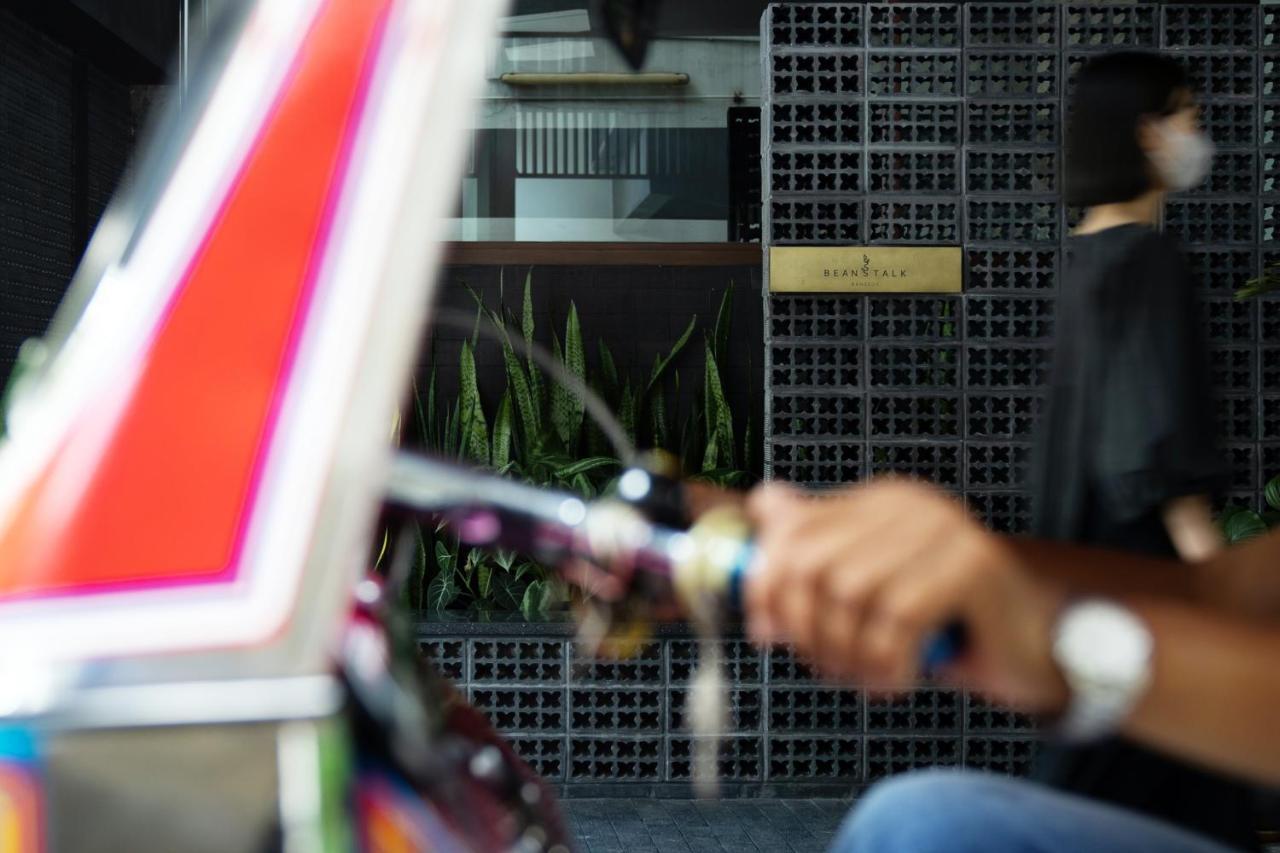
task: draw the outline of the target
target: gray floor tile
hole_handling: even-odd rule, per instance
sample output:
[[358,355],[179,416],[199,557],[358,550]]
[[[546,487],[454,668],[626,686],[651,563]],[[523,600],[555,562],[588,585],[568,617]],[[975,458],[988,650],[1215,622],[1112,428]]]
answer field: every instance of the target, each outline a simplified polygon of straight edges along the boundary
[[691,838],[686,838],[686,843],[691,853],[719,853],[722,849],[720,842],[716,839],[711,837],[693,839]]
[[843,800],[715,800],[613,799],[609,800],[568,800],[562,804],[583,853],[647,853],[654,850],[664,853],[774,853],[820,853],[826,849],[851,805]]
[[688,838],[715,837],[720,834],[720,830],[704,823],[697,823],[689,822],[679,823],[678,821],[677,825],[681,834]]

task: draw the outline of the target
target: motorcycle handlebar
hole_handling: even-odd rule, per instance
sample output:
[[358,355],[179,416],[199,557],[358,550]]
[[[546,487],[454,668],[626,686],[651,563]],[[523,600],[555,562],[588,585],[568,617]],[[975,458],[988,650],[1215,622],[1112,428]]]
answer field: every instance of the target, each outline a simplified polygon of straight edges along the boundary
[[[684,531],[651,522],[634,504],[637,494],[591,501],[567,492],[537,487],[455,464],[418,455],[401,454],[394,458],[388,480],[387,501],[414,511],[443,516],[464,543],[475,547],[517,550],[548,563],[559,564],[570,558],[583,558],[604,566],[623,559],[632,569],[666,578],[682,601],[707,594],[719,597],[728,609],[740,608],[741,590],[757,559],[748,524],[733,510],[712,510]],[[968,640],[965,624],[953,621],[931,637],[922,650],[922,669],[927,673],[941,669],[964,654]],[[620,492],[638,492],[648,482],[635,475],[629,485],[627,473],[620,482]]]

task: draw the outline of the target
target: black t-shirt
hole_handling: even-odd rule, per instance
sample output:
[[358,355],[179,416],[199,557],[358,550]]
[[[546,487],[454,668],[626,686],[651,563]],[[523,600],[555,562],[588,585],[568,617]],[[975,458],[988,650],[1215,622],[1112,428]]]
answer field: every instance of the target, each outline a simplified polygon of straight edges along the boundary
[[[1037,443],[1033,488],[1036,536],[1163,556],[1177,556],[1162,519],[1162,507],[1175,498],[1213,492],[1228,474],[1217,451],[1207,361],[1190,273],[1176,240],[1141,225],[1125,225],[1071,239],[1069,268],[1060,288],[1052,385]],[[1116,738],[1084,746],[1048,745],[1036,775],[1048,784],[1160,817],[1236,847],[1257,849],[1252,824],[1254,798],[1252,788]]]
[[1071,239],[1071,261],[1058,299],[1058,330],[1051,388],[1037,446],[1037,476],[1035,480],[1035,532],[1040,536],[1165,556],[1177,556],[1162,521],[1162,507],[1177,497],[1210,493],[1224,484],[1227,472],[1217,448],[1206,350],[1199,327],[1198,310],[1187,264],[1175,240],[1143,226],[1126,225]]

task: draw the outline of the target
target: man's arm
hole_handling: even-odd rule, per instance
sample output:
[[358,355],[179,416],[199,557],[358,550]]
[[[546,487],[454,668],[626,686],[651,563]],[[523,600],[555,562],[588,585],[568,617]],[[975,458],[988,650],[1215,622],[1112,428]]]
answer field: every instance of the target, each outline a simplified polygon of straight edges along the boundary
[[1163,508],[1162,517],[1166,529],[1181,559],[1190,562],[1198,562],[1210,559],[1224,548],[1225,543],[1222,531],[1213,514],[1208,498],[1203,495],[1189,495],[1172,500]]
[[1212,557],[1194,564],[1018,537],[1006,537],[1005,544],[1031,574],[1045,581],[1061,585],[1074,592],[1112,597],[1151,596],[1196,604],[1255,620],[1280,621],[1280,529],[1254,540],[1217,551]]
[[1152,683],[1125,724],[1124,732],[1157,748],[1230,773],[1250,777],[1270,785],[1280,784],[1280,737],[1276,737],[1280,719],[1280,631],[1276,627],[1253,624],[1180,604],[1148,600],[1126,602],[1146,623],[1155,640]]
[[[1075,591],[1122,599],[1146,620],[1155,641],[1152,683],[1124,726],[1126,732],[1157,747],[1226,771],[1280,784],[1280,738],[1275,737],[1280,695],[1280,625],[1197,603],[1195,585],[1173,580],[1181,564],[1003,538],[988,532],[948,496],[919,484],[887,482],[857,487],[818,502],[774,486],[755,493],[749,508],[758,528],[761,563],[747,581],[748,630],[760,641],[787,641],[828,672],[890,691],[907,689],[918,681],[921,648],[943,626],[958,619],[968,627],[969,645],[963,658],[941,675],[1001,701],[1044,713],[1061,710],[1069,697],[1065,682],[1052,657],[1052,635],[1058,613]],[[1228,568],[1241,577],[1280,565],[1280,535],[1272,535],[1239,549]],[[1154,588],[1133,592],[1140,578],[1148,579]]]
[[[1006,537],[1006,545],[1035,576],[1078,592],[1113,597],[1152,595],[1187,602],[1197,602],[1255,618],[1280,618],[1280,530],[1271,536],[1242,545],[1219,549],[1198,563],[1190,563],[1031,539],[1026,537]],[[693,518],[712,507],[728,504],[739,506],[745,503],[743,494],[691,482],[687,485],[688,511]],[[831,497],[814,499],[843,502],[842,491]],[[1201,508],[1181,507],[1202,516]]]
[[1199,601],[1202,595],[1199,567],[1177,561],[1097,548],[1087,547],[1014,536],[1003,537],[1005,546],[1033,576],[1078,592],[1114,597],[1147,594],[1187,602]]

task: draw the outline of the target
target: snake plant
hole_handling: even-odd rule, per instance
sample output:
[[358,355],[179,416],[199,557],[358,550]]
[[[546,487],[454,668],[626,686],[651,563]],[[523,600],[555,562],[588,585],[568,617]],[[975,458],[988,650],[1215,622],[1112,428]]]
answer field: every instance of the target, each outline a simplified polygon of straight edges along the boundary
[[[570,390],[552,381],[533,361],[518,354],[512,335],[536,343],[532,270],[525,277],[519,318],[506,307],[492,308],[474,291],[478,315],[499,328],[505,388],[483,387],[474,355],[481,342],[474,336],[461,344],[457,397],[442,400],[433,363],[423,389],[415,384],[412,415],[415,442],[430,452],[461,459],[528,482],[595,496],[608,489],[622,466],[600,429],[586,417],[583,402]],[[637,447],[665,449],[680,459],[685,475],[728,485],[746,486],[757,463],[757,434],[752,417],[735,416],[726,394],[723,364],[728,354],[733,284],[723,295],[714,326],[704,334],[700,388],[682,388],[678,363],[699,329],[696,315],[643,377],[620,368],[608,344],[597,339],[594,365],[589,365],[581,319],[573,302],[568,304],[562,329],[551,332],[550,351],[563,369],[593,389],[618,417],[630,441]],[[430,610],[470,610],[479,619],[492,612],[521,612],[530,619],[563,601],[565,595],[544,567],[510,554],[491,555],[465,548],[440,528],[426,526],[418,530],[417,576],[410,592],[410,606]]]

